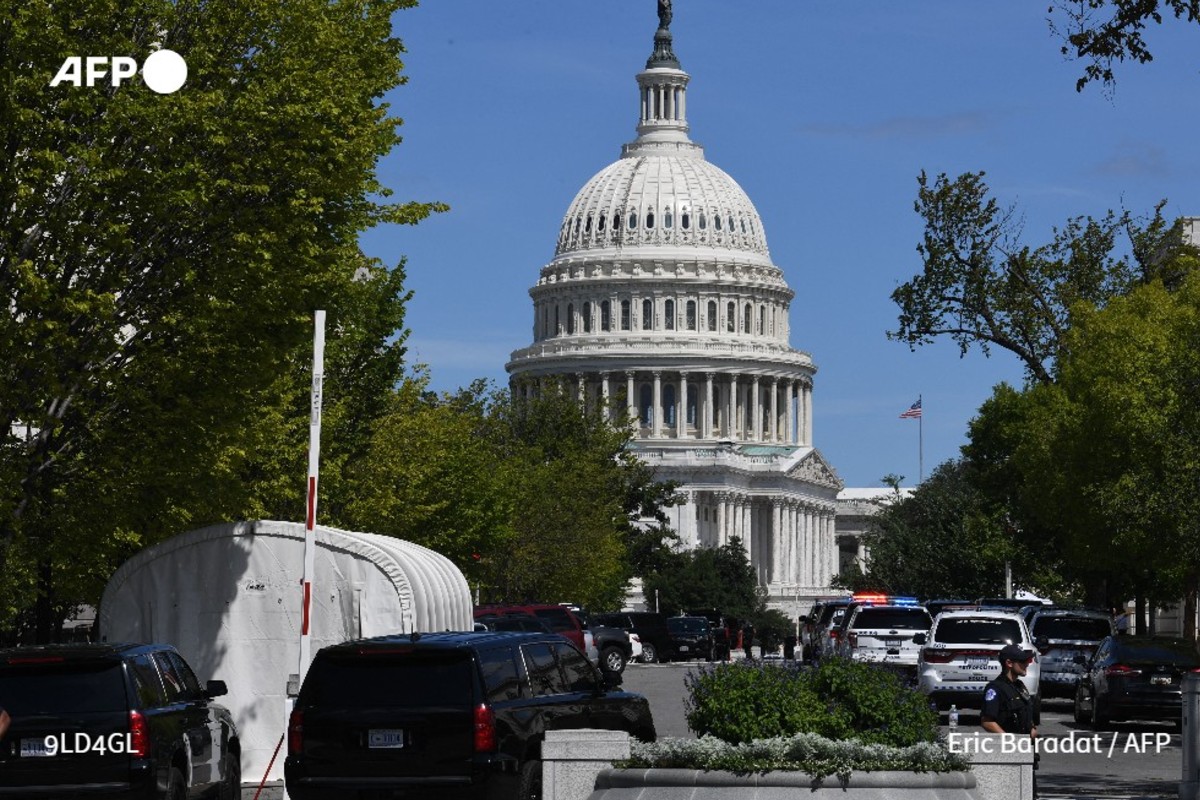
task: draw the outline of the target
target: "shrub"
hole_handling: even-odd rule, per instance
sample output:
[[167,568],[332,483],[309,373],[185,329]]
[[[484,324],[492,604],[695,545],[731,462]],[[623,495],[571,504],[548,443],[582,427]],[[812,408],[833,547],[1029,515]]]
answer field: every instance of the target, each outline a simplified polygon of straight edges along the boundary
[[945,772],[968,770],[970,765],[966,756],[950,752],[937,744],[923,743],[900,748],[849,741],[834,741],[815,734],[799,734],[793,736],[759,740],[738,744],[727,743],[710,736],[696,740],[665,738],[653,743],[631,742],[631,757],[615,766],[627,768],[671,768],[723,770],[741,774],[779,770],[803,771],[817,779],[836,774],[845,782],[851,771],[885,771]]
[[806,685],[802,672],[796,667],[757,662],[721,663],[688,676],[686,682],[688,693],[685,709],[689,728],[699,736],[713,736],[727,742],[738,743],[789,735],[800,732],[818,730],[821,716],[825,714],[825,705]]
[[903,747],[935,741],[938,721],[922,694],[904,685],[894,673],[874,665],[837,658],[825,658],[816,670],[807,670],[788,663],[739,662],[723,663],[689,676],[686,681],[688,696],[685,709],[689,728],[701,737],[708,735],[734,744],[811,732],[835,740],[856,739],[864,743]]

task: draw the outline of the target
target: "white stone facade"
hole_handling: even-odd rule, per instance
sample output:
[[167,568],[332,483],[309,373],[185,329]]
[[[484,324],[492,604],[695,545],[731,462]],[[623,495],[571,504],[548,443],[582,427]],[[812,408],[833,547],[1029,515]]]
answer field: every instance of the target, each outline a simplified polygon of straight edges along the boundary
[[647,69],[638,74],[638,137],[579,191],[563,219],[554,256],[530,291],[534,308],[531,345],[513,353],[507,367],[515,392],[534,392],[550,383],[573,391],[583,403],[608,408],[614,419],[634,419],[634,447],[660,478],[678,481],[687,502],[673,509],[675,526],[687,547],[717,546],[739,536],[774,605],[790,609],[830,593],[829,580],[841,567],[835,519],[841,480],[813,446],[813,380],[817,369],[808,353],[790,347],[789,309],[795,294],[770,256],[761,218],[745,193],[731,177],[705,160],[703,149],[688,138],[686,91],[689,78],[673,57],[669,33],[660,28]]

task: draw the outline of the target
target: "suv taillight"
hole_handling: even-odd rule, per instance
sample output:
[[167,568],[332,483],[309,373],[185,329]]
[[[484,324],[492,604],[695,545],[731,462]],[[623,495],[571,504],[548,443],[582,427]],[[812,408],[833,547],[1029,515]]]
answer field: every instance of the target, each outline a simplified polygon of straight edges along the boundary
[[921,659],[927,663],[948,663],[953,660],[955,654],[951,651],[940,648],[926,648],[922,650]]
[[298,755],[302,754],[303,746],[303,711],[300,709],[294,709],[290,716],[288,728],[288,752],[292,755]]
[[134,710],[129,713],[129,754],[134,757],[141,758],[148,757],[150,748],[150,739],[145,718],[139,711]]
[[1140,675],[1142,671],[1138,669],[1122,664],[1117,664],[1107,667],[1104,671],[1106,676],[1129,676]]
[[848,644],[851,649],[857,648],[858,644],[858,636],[856,632],[850,631],[847,635],[847,640]]
[[495,720],[494,712],[485,704],[481,704],[474,709],[474,751],[478,753],[494,752],[497,747]]

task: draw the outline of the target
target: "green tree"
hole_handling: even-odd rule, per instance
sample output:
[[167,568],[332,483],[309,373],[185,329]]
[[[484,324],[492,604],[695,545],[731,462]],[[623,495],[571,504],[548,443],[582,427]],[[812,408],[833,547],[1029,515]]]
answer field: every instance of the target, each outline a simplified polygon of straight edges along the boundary
[[[1013,208],[1001,209],[983,181],[984,173],[966,173],[952,180],[942,173],[931,182],[922,171],[915,210],[926,220],[922,243],[916,247],[923,260],[923,271],[893,291],[892,298],[900,308],[899,327],[888,338],[906,343],[912,349],[946,335],[958,344],[963,355],[974,345],[988,355],[993,346],[1011,352],[1020,359],[1032,381],[1051,383],[1052,369],[1077,304],[1101,306],[1110,299],[1157,278],[1173,287],[1199,264],[1196,248],[1184,242],[1181,220],[1172,225],[1161,216],[1161,204],[1147,221],[1136,220],[1128,212],[1107,214],[1099,219],[1080,217],[1068,221],[1047,244],[1034,247],[1020,243],[1021,221]],[[1127,251],[1117,247],[1124,239]]]
[[[295,493],[281,487],[297,475],[295,411],[305,420],[311,314],[318,306],[330,312],[331,373],[363,378],[331,403],[332,421],[356,448],[367,439],[362,416],[382,401],[368,385],[395,379],[403,342],[389,343],[404,301],[397,277],[360,253],[357,233],[380,222],[416,223],[441,205],[391,202],[376,178],[376,161],[399,142],[399,121],[378,98],[402,81],[401,42],[391,34],[391,15],[412,0],[386,0],[377,3],[255,0],[196,3],[132,0],[116,12],[106,3],[0,0],[0,131],[0,293],[11,311],[0,319],[0,495],[0,625],[14,622],[36,600],[36,638],[50,639],[63,605],[96,599],[107,573],[130,552],[190,525],[238,517],[255,508],[295,507]],[[122,53],[142,58],[160,45],[181,53],[189,64],[188,82],[175,94],[158,96],[136,81],[117,87],[47,86],[66,53]]]
[[1060,26],[1054,17],[1050,18],[1051,30],[1064,41],[1061,50],[1064,56],[1085,61],[1084,74],[1077,80],[1076,89],[1080,92],[1090,82],[1099,80],[1110,90],[1115,84],[1114,63],[1130,60],[1146,64],[1154,59],[1143,35],[1149,23],[1161,24],[1168,15],[1188,23],[1200,23],[1200,4],[1195,0],[1057,0],[1050,8],[1050,13],[1059,12],[1066,22]]
[[717,608],[729,616],[741,619],[749,618],[763,607],[756,575],[740,538],[734,537],[726,544],[719,547],[703,547],[689,551],[676,552],[660,572],[645,577],[644,587],[648,598],[658,596],[659,607],[665,614],[674,614],[692,609]]

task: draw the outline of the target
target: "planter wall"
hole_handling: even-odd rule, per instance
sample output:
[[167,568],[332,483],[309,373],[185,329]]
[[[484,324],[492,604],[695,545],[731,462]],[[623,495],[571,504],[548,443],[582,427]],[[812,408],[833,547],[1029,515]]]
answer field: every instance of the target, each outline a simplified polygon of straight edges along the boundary
[[761,774],[739,775],[727,772],[678,769],[609,769],[600,772],[589,800],[755,800],[794,800],[799,797],[819,799],[836,797],[840,800],[979,800],[975,776],[969,772],[933,773],[893,772],[854,772],[845,786],[835,775],[819,781],[802,772],[772,772]]

